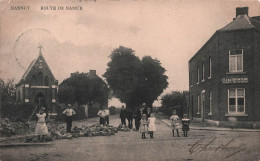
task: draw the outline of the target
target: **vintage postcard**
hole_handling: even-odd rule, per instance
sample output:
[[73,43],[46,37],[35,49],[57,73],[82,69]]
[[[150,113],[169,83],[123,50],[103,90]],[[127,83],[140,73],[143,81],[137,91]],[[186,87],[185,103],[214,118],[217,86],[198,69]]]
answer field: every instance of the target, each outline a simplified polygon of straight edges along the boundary
[[260,0],[87,0],[0,0],[0,79],[1,83],[0,116],[0,161],[19,160],[54,160],[67,161],[71,160],[144,161],[177,160],[203,160],[260,161],[260,4]]

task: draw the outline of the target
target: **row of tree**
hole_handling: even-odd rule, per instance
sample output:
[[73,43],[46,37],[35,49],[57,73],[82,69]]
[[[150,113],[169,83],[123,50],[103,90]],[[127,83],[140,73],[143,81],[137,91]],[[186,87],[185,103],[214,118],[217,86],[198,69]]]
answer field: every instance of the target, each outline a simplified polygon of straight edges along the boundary
[[139,106],[143,103],[147,104],[151,108],[153,103],[168,85],[167,79],[169,78],[165,74],[165,69],[161,65],[160,61],[149,56],[144,56],[141,60],[137,57],[132,49],[121,46],[113,51],[110,56],[111,60],[108,64],[108,68],[103,76],[106,78],[107,84],[100,77],[90,78],[86,73],[78,74],[67,79],[62,82],[59,87],[58,98],[60,102],[65,103],[71,103],[78,102],[80,105],[85,104],[91,105],[91,103],[99,101],[100,105],[105,105],[107,100],[113,96],[119,99],[122,103],[126,103],[127,108],[131,108]]
[[[141,60],[131,48],[121,46],[111,52],[110,59],[106,72],[102,75],[106,80],[106,82],[97,76],[93,77],[89,77],[89,74],[85,73],[81,73],[73,75],[69,78],[64,80],[59,86],[58,95],[57,94],[59,103],[73,104],[76,102],[80,105],[91,105],[97,102],[102,106],[108,105],[108,99],[113,96],[119,99],[123,103],[125,103],[127,108],[131,108],[138,107],[144,103],[149,107],[152,107],[153,102],[161,95],[168,85],[168,78],[165,74],[166,70],[161,65],[160,61],[149,56],[144,56]],[[10,103],[15,103],[15,88],[13,80],[6,83],[1,79],[1,102]],[[176,93],[167,94],[162,97],[162,105],[167,108],[185,103],[183,95],[184,94]]]

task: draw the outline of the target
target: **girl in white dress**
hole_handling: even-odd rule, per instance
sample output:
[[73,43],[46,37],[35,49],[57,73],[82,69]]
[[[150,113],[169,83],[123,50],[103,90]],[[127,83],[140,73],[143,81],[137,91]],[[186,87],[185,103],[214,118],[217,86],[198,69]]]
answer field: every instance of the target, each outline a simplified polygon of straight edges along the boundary
[[179,137],[180,137],[178,129],[182,128],[181,127],[179,123],[180,118],[178,116],[176,113],[176,109],[175,111],[174,109],[173,114],[170,118],[170,119],[172,122],[171,127],[172,125],[172,130],[173,136],[174,138],[174,130],[176,130],[178,138]]
[[46,113],[44,113],[44,108],[42,107],[36,115],[38,117],[38,121],[36,125],[35,132],[36,135],[38,135],[38,137],[41,142],[45,141],[45,135],[49,134],[48,133],[48,129],[45,121]]
[[150,134],[150,138],[154,138],[153,135],[156,130],[155,121],[156,123],[156,118],[155,118],[153,113],[151,113],[149,118],[148,119],[149,124],[148,125],[148,130]]

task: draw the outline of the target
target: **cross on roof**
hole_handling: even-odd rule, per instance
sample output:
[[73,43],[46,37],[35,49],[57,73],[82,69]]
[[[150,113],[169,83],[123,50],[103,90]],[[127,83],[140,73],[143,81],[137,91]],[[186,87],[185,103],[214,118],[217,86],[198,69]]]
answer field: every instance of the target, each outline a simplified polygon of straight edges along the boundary
[[40,50],[41,53],[41,49],[43,48],[40,43],[38,47]]

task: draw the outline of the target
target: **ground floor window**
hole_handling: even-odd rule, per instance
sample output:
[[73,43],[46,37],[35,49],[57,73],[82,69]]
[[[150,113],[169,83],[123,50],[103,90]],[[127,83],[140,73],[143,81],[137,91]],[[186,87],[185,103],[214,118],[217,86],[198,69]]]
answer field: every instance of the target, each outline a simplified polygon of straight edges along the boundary
[[209,95],[209,114],[207,115],[212,115],[212,92],[210,90]]
[[241,88],[237,89],[229,89],[228,92],[228,113],[245,113],[245,89]]

